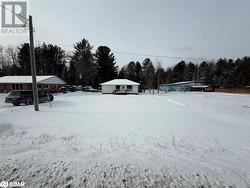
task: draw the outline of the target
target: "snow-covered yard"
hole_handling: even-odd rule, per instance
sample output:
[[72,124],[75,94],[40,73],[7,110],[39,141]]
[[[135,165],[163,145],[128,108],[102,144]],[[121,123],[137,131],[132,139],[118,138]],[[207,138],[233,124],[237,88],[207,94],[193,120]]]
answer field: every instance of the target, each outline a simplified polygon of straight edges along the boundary
[[4,103],[5,94],[0,94],[0,181],[24,181],[27,187],[119,187],[250,187],[250,95],[237,95],[213,93],[185,93],[130,95],[125,96],[103,95],[96,93],[75,92],[66,94],[56,95],[51,109],[48,104],[40,104],[40,112],[33,112],[33,106],[22,106],[16,107]]

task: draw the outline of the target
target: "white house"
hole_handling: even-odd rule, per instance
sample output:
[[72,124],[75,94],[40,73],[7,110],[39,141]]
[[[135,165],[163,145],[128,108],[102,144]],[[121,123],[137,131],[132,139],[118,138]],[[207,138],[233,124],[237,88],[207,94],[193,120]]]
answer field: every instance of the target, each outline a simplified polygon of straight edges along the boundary
[[100,84],[102,88],[102,93],[105,94],[138,94],[138,88],[140,84],[127,79],[116,79],[106,82]]

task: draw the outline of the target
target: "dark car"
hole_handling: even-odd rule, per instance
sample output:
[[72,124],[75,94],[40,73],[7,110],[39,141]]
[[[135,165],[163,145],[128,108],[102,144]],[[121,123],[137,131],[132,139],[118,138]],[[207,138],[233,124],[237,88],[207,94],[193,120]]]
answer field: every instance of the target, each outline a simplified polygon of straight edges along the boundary
[[60,89],[59,87],[59,92],[61,92],[66,93],[70,91],[70,92],[74,92],[77,91],[77,87],[73,85],[66,85],[62,86]]
[[59,88],[59,92],[65,93],[69,92],[68,88],[63,86],[64,87],[61,87]]
[[[22,103],[29,105],[33,104],[33,91],[11,91],[5,99],[5,103],[12,103],[14,105],[20,105]],[[52,101],[54,100],[54,96],[44,91],[39,91],[38,93],[39,103],[47,102]]]
[[98,89],[94,89],[92,86],[84,86],[82,89],[82,91],[87,92],[99,92],[99,90]]

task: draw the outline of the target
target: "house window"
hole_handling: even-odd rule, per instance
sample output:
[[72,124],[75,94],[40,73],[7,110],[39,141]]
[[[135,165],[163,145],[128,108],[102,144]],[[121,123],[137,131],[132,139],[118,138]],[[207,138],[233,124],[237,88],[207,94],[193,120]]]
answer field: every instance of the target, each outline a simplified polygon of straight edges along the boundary
[[23,84],[12,84],[12,90],[23,90]]
[[116,85],[116,90],[120,90],[120,85]]
[[127,85],[127,90],[131,90],[130,91],[132,90],[132,85]]
[[44,89],[49,89],[49,85],[48,84],[44,84]]

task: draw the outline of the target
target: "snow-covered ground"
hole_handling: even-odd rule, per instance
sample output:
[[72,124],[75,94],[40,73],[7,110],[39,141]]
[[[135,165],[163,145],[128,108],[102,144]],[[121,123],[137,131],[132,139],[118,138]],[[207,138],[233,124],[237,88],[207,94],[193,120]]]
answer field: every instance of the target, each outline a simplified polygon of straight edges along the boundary
[[33,106],[21,106],[17,107],[4,103],[5,94],[0,94],[0,181],[24,181],[27,187],[150,187],[250,187],[250,95],[245,95],[210,93],[168,93],[119,96],[92,93],[74,92],[76,93],[60,94],[56,95],[51,109],[48,104],[40,104],[40,112],[33,112]]

